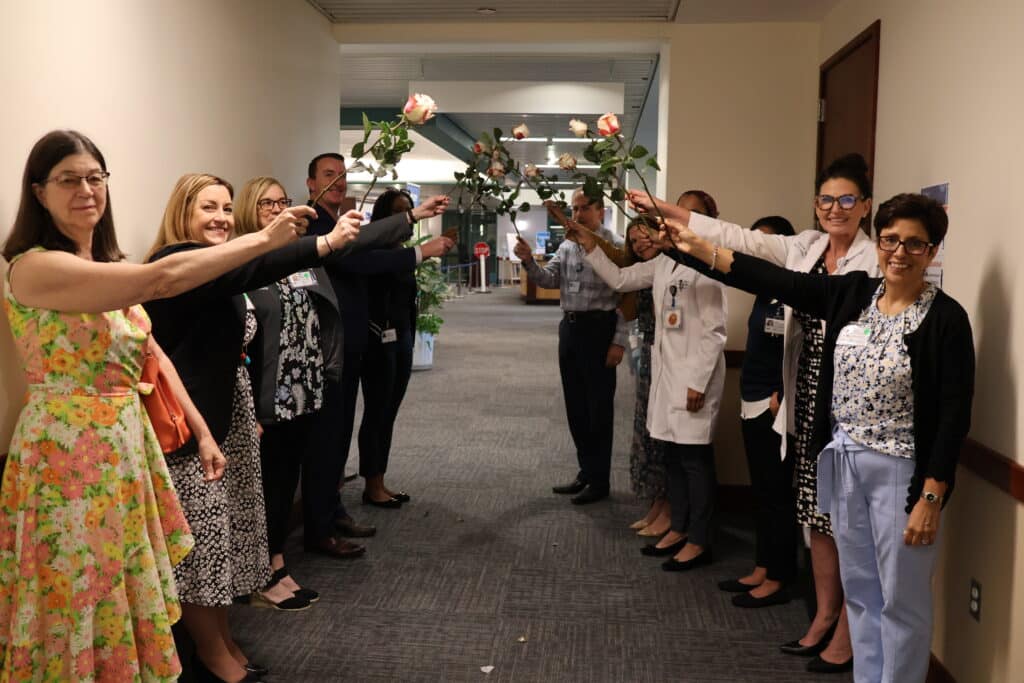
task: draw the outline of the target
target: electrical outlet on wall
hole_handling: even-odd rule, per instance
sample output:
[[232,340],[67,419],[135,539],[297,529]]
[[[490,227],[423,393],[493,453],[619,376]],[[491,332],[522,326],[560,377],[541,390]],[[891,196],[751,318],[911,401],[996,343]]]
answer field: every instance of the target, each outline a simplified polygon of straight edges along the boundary
[[981,587],[979,582],[972,577],[970,583],[969,608],[969,613],[976,621],[980,622],[981,602]]

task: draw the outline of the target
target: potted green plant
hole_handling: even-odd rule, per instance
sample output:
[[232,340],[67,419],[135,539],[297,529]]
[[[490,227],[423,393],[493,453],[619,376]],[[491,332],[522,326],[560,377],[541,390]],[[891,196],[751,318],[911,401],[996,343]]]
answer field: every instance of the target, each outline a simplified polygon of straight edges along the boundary
[[[433,353],[435,341],[444,320],[436,313],[442,308],[448,288],[446,280],[441,268],[440,259],[430,258],[420,263],[415,272],[418,292],[417,297],[417,311],[413,361],[413,370],[431,369],[433,363]],[[416,240],[411,244],[416,245],[433,238],[428,235]]]

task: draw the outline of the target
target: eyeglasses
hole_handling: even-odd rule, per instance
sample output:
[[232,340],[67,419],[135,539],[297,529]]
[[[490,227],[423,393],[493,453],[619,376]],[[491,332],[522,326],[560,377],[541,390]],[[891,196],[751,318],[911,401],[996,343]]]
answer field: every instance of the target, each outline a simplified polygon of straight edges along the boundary
[[845,194],[837,197],[825,194],[820,194],[815,197],[815,203],[816,207],[822,210],[830,210],[834,204],[838,202],[840,208],[844,210],[849,210],[854,208],[858,200],[864,198],[851,194]]
[[259,209],[265,211],[271,210],[275,205],[283,210],[292,206],[293,202],[292,198],[284,198],[277,200],[266,198],[258,200],[257,205]]
[[64,190],[77,190],[83,179],[91,189],[96,190],[105,189],[110,173],[106,171],[97,171],[86,176],[70,173],[63,173],[57,176],[45,180],[43,184],[54,183],[60,188]]
[[883,251],[892,253],[897,251],[902,244],[907,254],[916,256],[925,254],[933,244],[916,238],[910,238],[906,240],[901,240],[897,237],[893,235],[883,235],[878,238],[877,243],[879,248]]

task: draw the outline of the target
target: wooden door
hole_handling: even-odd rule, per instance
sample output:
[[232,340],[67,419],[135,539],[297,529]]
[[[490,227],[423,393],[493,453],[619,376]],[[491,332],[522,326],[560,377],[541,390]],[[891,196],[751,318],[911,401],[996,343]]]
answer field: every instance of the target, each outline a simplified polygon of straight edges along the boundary
[[873,178],[879,58],[880,21],[876,21],[820,66],[818,143],[816,172],[819,172],[836,158],[848,153],[860,153],[869,164],[869,173]]

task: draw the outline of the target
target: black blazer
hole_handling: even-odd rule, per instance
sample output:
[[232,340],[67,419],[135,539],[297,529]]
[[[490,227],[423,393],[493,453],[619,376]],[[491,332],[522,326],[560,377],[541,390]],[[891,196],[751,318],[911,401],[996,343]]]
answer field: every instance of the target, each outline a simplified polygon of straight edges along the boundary
[[[952,493],[958,456],[969,431],[974,387],[975,357],[971,328],[967,312],[954,300],[939,289],[928,312],[917,329],[904,337],[911,364],[915,453],[915,469],[908,492],[906,510],[908,514],[922,493],[924,478],[930,477],[948,484],[944,503]],[[815,409],[815,429],[809,448],[810,453],[818,453],[830,442],[832,428],[831,410],[834,376],[834,354],[839,333],[846,324],[855,321],[870,302],[881,281],[861,271],[835,276],[815,275],[788,270],[752,256],[736,252],[728,279],[731,284],[754,294],[768,294],[797,309],[827,321]]]
[[[218,444],[222,443],[230,428],[236,370],[242,358],[246,303],[242,293],[271,283],[295,271],[316,265],[320,262],[316,247],[316,237],[311,235],[255,259],[203,285],[174,297],[147,302],[144,306],[152,321],[152,334],[173,362],[191,398],[204,418]],[[203,248],[193,243],[169,245],[152,256],[150,262],[180,251]]]

